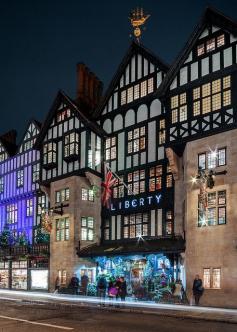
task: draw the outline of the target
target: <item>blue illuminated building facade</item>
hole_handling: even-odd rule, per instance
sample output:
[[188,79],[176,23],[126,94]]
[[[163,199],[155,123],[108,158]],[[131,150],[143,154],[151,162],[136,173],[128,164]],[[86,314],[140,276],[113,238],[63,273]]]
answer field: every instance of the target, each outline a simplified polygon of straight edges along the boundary
[[[37,264],[33,263],[34,258],[33,247],[36,241],[35,237],[42,207],[40,204],[45,202],[43,195],[39,189],[40,168],[39,161],[40,156],[39,151],[32,149],[40,130],[40,124],[33,120],[29,123],[23,138],[18,147],[16,146],[15,141],[16,135],[13,131],[4,135],[0,139],[0,219],[1,241],[1,260],[0,264],[1,276],[1,287],[7,288],[26,289],[30,289],[30,273],[29,271],[32,266]],[[40,257],[40,251],[36,254]]]

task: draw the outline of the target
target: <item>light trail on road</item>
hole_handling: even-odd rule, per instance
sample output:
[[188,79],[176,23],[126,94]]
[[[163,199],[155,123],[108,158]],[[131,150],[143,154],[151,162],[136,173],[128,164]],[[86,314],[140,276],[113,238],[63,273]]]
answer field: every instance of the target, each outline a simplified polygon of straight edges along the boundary
[[[17,301],[22,300],[32,301],[43,300],[52,300],[56,302],[64,301],[69,303],[92,304],[103,305],[120,306],[123,308],[155,309],[172,310],[179,311],[200,312],[219,313],[237,315],[237,310],[233,309],[219,308],[195,306],[179,305],[175,304],[164,304],[151,302],[139,301],[134,301],[130,300],[126,301],[112,301],[108,299],[101,300],[95,297],[86,297],[74,295],[66,295],[34,292],[20,291],[4,290],[0,290],[0,299]],[[6,295],[10,295],[10,297],[6,297]]]

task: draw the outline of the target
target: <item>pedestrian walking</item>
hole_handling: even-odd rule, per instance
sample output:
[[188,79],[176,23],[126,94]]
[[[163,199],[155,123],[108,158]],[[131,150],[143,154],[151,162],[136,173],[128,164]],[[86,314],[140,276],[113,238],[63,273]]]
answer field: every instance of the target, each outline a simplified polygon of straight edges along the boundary
[[60,286],[60,280],[59,276],[57,276],[55,282],[55,291],[54,292],[55,294],[59,292]]
[[82,295],[87,295],[87,290],[89,281],[89,277],[85,274],[81,276],[81,289]]
[[103,275],[101,275],[98,280],[97,285],[97,294],[100,300],[100,305],[104,305],[105,298],[107,286],[107,282],[105,276]]
[[193,289],[193,294],[195,301],[195,305],[198,306],[199,304],[200,299],[203,294],[204,290],[202,283],[202,280],[200,279],[198,273],[195,277],[194,281],[193,282],[193,286],[192,291]]
[[118,293],[118,291],[116,287],[115,288],[115,283],[114,279],[111,278],[109,281],[108,288],[108,296],[111,303],[109,304],[113,305],[113,301],[116,297]]
[[72,279],[71,277],[70,286],[72,289],[72,291],[74,295],[78,295],[79,281],[79,279],[78,279],[76,274],[74,272]]
[[127,286],[126,281],[124,277],[120,277],[120,286],[119,293],[121,300],[121,301],[125,301],[125,300],[127,293]]

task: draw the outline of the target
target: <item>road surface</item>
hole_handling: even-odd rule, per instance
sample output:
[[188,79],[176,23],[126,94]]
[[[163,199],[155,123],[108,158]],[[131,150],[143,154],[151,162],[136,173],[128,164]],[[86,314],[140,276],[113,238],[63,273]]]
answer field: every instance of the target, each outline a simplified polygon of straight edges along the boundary
[[75,307],[52,305],[47,304],[25,303],[21,301],[15,302],[0,300],[0,332],[58,332],[62,331],[89,332],[183,332],[237,332],[237,324],[199,320],[187,318],[182,318],[168,317],[160,315],[131,313],[119,311],[111,311],[110,307]]

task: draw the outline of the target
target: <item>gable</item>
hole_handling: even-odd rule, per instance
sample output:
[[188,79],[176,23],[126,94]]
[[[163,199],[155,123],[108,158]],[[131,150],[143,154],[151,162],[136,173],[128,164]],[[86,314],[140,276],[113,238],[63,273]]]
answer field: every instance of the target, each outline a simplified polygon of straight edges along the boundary
[[20,145],[19,149],[19,153],[21,153],[33,148],[33,146],[39,133],[39,129],[35,124],[34,122],[31,122],[28,127],[24,137],[21,144]]
[[107,91],[102,103],[97,111],[97,115],[104,115],[119,108],[121,106],[143,97],[148,94],[153,92],[161,83],[165,73],[168,68],[161,60],[143,47],[133,42],[121,63]]
[[235,52],[236,54],[236,48],[237,24],[227,17],[212,9],[208,8],[187,42],[184,48],[180,53],[178,57],[171,67],[158,92],[159,97],[160,96],[164,95],[167,89],[172,90],[192,82],[212,73],[226,68],[236,63]]

